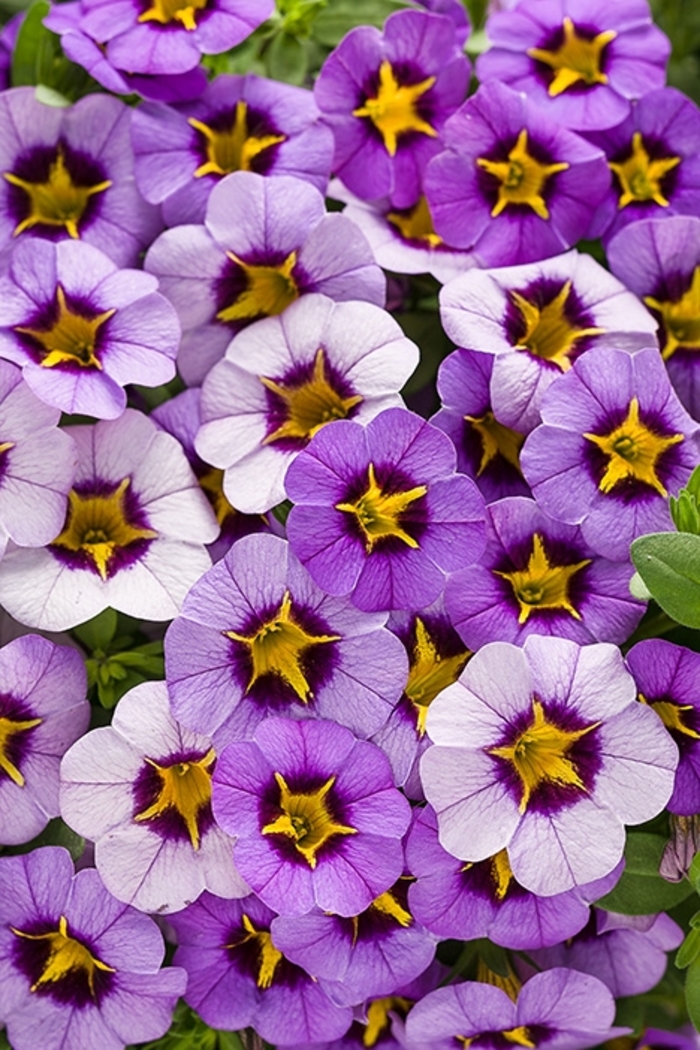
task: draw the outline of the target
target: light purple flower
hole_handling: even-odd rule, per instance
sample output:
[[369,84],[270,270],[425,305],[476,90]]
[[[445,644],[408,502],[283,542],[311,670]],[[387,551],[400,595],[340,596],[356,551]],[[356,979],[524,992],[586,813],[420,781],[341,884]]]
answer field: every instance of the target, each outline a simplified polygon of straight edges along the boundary
[[58,816],[58,774],[61,757],[67,748],[86,731],[90,717],[90,707],[85,697],[87,686],[84,665],[80,654],[76,650],[58,646],[36,635],[25,635],[0,648],[0,675],[3,681],[0,696],[0,841],[4,846],[28,842],[41,832],[51,818]]
[[383,306],[386,282],[360,229],[340,214],[326,215],[324,197],[310,184],[288,176],[270,178],[248,171],[237,171],[221,180],[210,193],[204,226],[181,226],[164,232],[149,249],[144,268],[158,276],[161,289],[177,309],[184,332],[178,366],[187,384],[198,384],[224,352],[234,334],[260,318],[279,314],[306,292],[320,292],[337,301],[359,299]]
[[27,384],[41,400],[68,413],[78,413],[111,419],[121,415],[126,405],[125,385],[132,382],[154,387],[173,379],[180,336],[179,321],[170,303],[158,292],[156,279],[137,270],[120,270],[104,253],[81,241],[65,241],[55,244],[33,239],[19,243],[11,256],[9,274],[0,279],[0,355],[22,367]]
[[91,730],[68,750],[61,765],[61,814],[66,823],[79,834],[95,843],[95,865],[111,894],[143,911],[165,913],[182,909],[206,889],[221,897],[241,897],[250,892],[233,865],[231,840],[214,822],[211,805],[212,775],[217,756],[209,738],[183,728],[170,713],[165,682],[146,682],[130,690],[119,700],[111,725]]
[[291,461],[328,422],[349,417],[363,424],[385,409],[403,404],[399,392],[419,362],[419,351],[391,315],[369,302],[335,303],[325,296],[307,295],[292,303],[280,317],[267,318],[240,332],[230,344],[225,357],[206,376],[202,391],[202,426],[196,437],[196,449],[204,459],[224,470],[224,491],[232,503],[247,513],[263,513],[285,499],[284,476]]
[[0,244],[10,245],[15,237],[55,240],[81,239],[101,250],[119,266],[134,266],[142,250],[162,228],[158,211],[142,199],[133,180],[133,154],[130,142],[131,108],[104,94],[91,94],[66,109],[37,102],[33,88],[23,86],[0,95],[0,121],[5,131],[0,146]]
[[677,747],[655,714],[637,702],[635,685],[617,648],[606,643],[581,647],[566,639],[531,635],[520,649],[502,641],[486,645],[473,656],[458,682],[447,688],[430,706],[426,728],[435,745],[421,759],[421,777],[427,799],[437,812],[441,844],[452,854],[466,861],[482,861],[505,849],[512,873],[523,887],[541,896],[551,896],[607,876],[621,860],[625,838],[624,824],[641,824],[661,811],[670,797],[678,755]]
[[121,903],[108,893],[95,869],[86,869],[75,874],[68,851],[48,846],[25,855],[0,858],[0,1015],[7,1026],[7,1035],[14,1050],[80,1050],[85,1047],[99,1047],[103,1050],[123,1050],[125,1045],[160,1038],[169,1028],[177,998],[185,991],[186,973],[179,967],[160,968],[165,954],[162,936],[154,920]]
[[402,838],[410,819],[410,806],[395,787],[388,760],[374,744],[357,740],[349,730],[330,721],[298,721],[269,717],[258,725],[252,741],[234,742],[222,751],[214,771],[213,796],[214,816],[222,828],[237,837],[234,857],[239,871],[264,903],[285,915],[303,915],[315,907],[345,916],[358,915],[397,881],[403,870]]
[[439,136],[446,119],[464,101],[471,68],[456,39],[454,22],[449,18],[415,9],[394,12],[386,21],[383,34],[372,26],[359,26],[350,31],[325,61],[314,87],[316,101],[335,137],[334,172],[354,195],[366,200],[389,197],[396,209],[414,206],[420,194],[421,176],[429,159],[440,150]]
[[492,15],[488,20],[487,31],[492,46],[477,60],[477,74],[481,81],[498,80],[523,93],[561,124],[577,130],[588,130],[611,127],[626,117],[631,108],[630,101],[664,85],[666,64],[670,53],[670,42],[653,23],[648,3],[643,0],[553,0],[544,6],[536,0],[522,0],[513,9]]
[[560,253],[585,236],[595,209],[610,185],[610,174],[602,151],[553,121],[526,97],[497,82],[487,82],[448,120],[443,131],[444,151],[432,159],[425,174],[425,190],[437,234],[456,247],[473,250],[483,266],[507,266],[532,262]]
[[223,75],[214,79],[196,101],[175,107],[157,103],[141,105],[134,113],[132,129],[136,178],[141,192],[151,203],[162,203],[164,220],[168,226],[203,222],[210,190],[224,176],[238,170],[252,171],[262,175],[289,175],[309,182],[321,192],[325,192],[331,167],[333,144],[331,131],[319,122],[319,112],[310,91],[250,74],[246,76]]
[[550,384],[592,346],[607,346],[631,351],[656,345],[656,325],[648,312],[631,292],[590,256],[573,251],[539,263],[489,270],[474,270],[451,281],[440,293],[440,318],[449,337],[461,347],[495,356],[490,383],[492,408],[497,420],[506,426],[527,433],[539,423],[541,401]]
[[434,602],[444,588],[445,573],[475,562],[483,548],[483,500],[473,481],[455,473],[455,448],[443,433],[404,409],[390,409],[375,417],[365,428],[350,421],[336,421],[321,430],[291,464],[285,482],[288,496],[294,504],[286,524],[291,547],[319,585],[335,595],[352,594],[353,603],[367,612],[382,609],[420,609]]
[[0,600],[13,617],[32,627],[61,631],[87,620],[109,606],[139,618],[166,620],[176,615],[189,588],[212,564],[203,544],[212,542],[218,533],[217,521],[177,441],[140,413],[128,408],[118,420],[68,428],[78,448],[79,463],[65,521],[48,546],[37,550],[11,549],[0,563]]
[[643,534],[672,528],[667,496],[677,494],[698,461],[700,430],[682,407],[671,386],[658,350],[646,349],[633,354],[601,347],[586,353],[548,389],[542,404],[542,424],[529,434],[521,454],[521,465],[538,503],[546,513],[561,521],[581,524],[583,539],[598,553],[613,560],[627,561],[632,540]]

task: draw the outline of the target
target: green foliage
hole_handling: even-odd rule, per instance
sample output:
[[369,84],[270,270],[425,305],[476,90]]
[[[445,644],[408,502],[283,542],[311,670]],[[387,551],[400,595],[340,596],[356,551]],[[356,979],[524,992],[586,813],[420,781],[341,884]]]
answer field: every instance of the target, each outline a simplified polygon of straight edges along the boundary
[[[44,830],[33,841],[18,846],[6,847],[0,851],[8,855],[28,853],[35,849],[45,846],[61,846],[68,850],[74,862],[82,855],[86,841],[71,829],[58,817],[49,822]],[[0,1041],[0,1050],[2,1050],[2,1045]]]
[[685,880],[678,883],[668,882],[658,874],[660,862],[666,841],[663,836],[646,832],[628,832],[625,850],[625,869],[619,882],[613,890],[596,903],[603,909],[629,915],[653,914],[672,908],[693,893],[693,885]]
[[700,536],[684,532],[643,535],[634,541],[631,548],[632,560],[644,584],[663,611],[679,623],[691,628],[700,628]]
[[685,990],[687,1010],[691,1020],[696,1029],[700,1030],[700,959],[697,959],[692,962],[687,971]]
[[[95,693],[102,707],[110,710],[127,691],[146,680],[161,679],[164,675],[163,645],[161,640],[149,641],[137,644],[137,637],[131,629],[133,622],[125,617],[121,617],[111,608],[74,629],[74,635],[90,654],[86,661],[89,689]],[[127,632],[119,634],[120,630]]]
[[696,0],[650,0],[655,23],[670,37],[673,49],[668,71],[668,83],[682,91],[700,104],[700,6]]
[[168,1032],[158,1040],[139,1045],[141,1050],[247,1050],[246,1044],[238,1033],[230,1032],[218,1032],[210,1028],[187,1006],[182,1001],[177,1007],[172,1025]]
[[286,525],[286,522],[293,505],[290,500],[286,500],[273,508],[271,509],[274,516],[281,525]]
[[37,96],[45,105],[68,106],[84,95],[100,89],[84,69],[68,60],[63,54],[59,37],[44,26],[43,21],[50,9],[49,0],[36,0],[29,8],[18,35],[13,55],[11,74],[11,86],[37,86]]
[[669,509],[676,528],[680,532],[685,532],[700,536],[700,471],[700,466],[695,468],[687,484],[679,493],[677,498],[669,497]]

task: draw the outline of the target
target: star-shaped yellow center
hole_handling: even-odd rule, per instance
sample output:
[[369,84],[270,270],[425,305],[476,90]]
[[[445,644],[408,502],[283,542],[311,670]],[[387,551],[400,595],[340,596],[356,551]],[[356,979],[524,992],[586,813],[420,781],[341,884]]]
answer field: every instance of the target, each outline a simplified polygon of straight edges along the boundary
[[354,503],[344,502],[336,505],[336,509],[354,516],[364,537],[367,554],[371,553],[378,542],[386,537],[395,537],[411,548],[418,548],[418,541],[406,531],[401,523],[401,518],[412,503],[427,494],[427,486],[421,485],[403,492],[386,493],[376,480],[374,464],[370,464],[368,470],[368,486],[364,493]]
[[242,270],[246,281],[246,286],[233,302],[219,311],[216,315],[217,320],[226,323],[241,320],[250,320],[258,317],[279,315],[299,296],[299,290],[293,275],[293,271],[297,260],[296,252],[292,251],[279,266],[247,264],[232,252],[227,252],[228,257]]
[[279,808],[283,811],[274,821],[265,825],[262,829],[263,834],[280,834],[293,839],[295,848],[304,858],[313,870],[317,866],[318,852],[333,836],[343,836],[357,834],[357,828],[341,824],[336,821],[328,805],[327,798],[333,787],[336,777],[332,776],[317,791],[307,792],[294,792],[290,790],[283,776],[276,771],[275,778],[280,790]]
[[511,585],[520,608],[519,617],[519,624],[526,623],[531,615],[537,610],[550,609],[559,609],[565,611],[577,620],[581,620],[581,615],[572,603],[569,594],[569,585],[573,576],[591,563],[591,559],[586,559],[574,564],[553,566],[549,561],[542,536],[536,532],[533,536],[532,548],[526,569],[507,572],[493,570],[495,575],[507,580]]
[[669,730],[694,739],[700,739],[700,734],[684,723],[684,712],[695,710],[692,704],[681,705],[673,701],[663,700],[649,701],[640,692],[639,701],[652,708]]
[[95,980],[96,971],[115,973],[115,969],[105,964],[77,939],[69,936],[66,916],[60,916],[58,930],[41,934],[30,934],[10,926],[11,933],[22,939],[38,942],[46,942],[49,951],[40,976],[30,987],[30,992],[35,992],[49,985],[54,984],[66,978],[74,979],[78,975],[86,979],[91,997],[96,1001]]
[[56,291],[57,314],[49,327],[44,329],[21,326],[14,327],[17,333],[28,336],[40,344],[42,348],[41,366],[49,368],[66,363],[76,364],[82,368],[95,368],[102,371],[102,365],[95,353],[99,328],[117,312],[114,308],[89,318],[78,312],[73,311],[67,304],[64,289],[58,284]]
[[608,494],[621,482],[632,479],[648,485],[665,498],[668,494],[657,473],[658,460],[668,449],[684,440],[684,434],[661,435],[650,429],[640,419],[638,398],[631,399],[626,419],[608,434],[602,435],[587,433],[582,436],[597,446],[608,458],[608,463],[598,486],[601,492]]
[[179,0],[153,0],[152,6],[138,16],[138,22],[155,21],[162,25],[167,25],[178,21],[188,32],[197,29],[196,13],[205,10],[208,0],[190,0],[184,3]]
[[236,104],[235,112],[230,125],[222,130],[213,128],[200,120],[189,118],[188,123],[203,136],[207,160],[195,170],[194,177],[199,178],[209,174],[222,176],[238,170],[250,171],[253,159],[270,147],[285,141],[286,135],[251,135],[248,129],[248,104],[240,99]]
[[534,158],[528,151],[528,130],[524,129],[519,133],[516,143],[509,152],[507,161],[494,161],[481,157],[476,160],[477,165],[498,181],[498,198],[491,212],[492,217],[497,217],[510,205],[529,206],[537,216],[545,220],[549,220],[549,211],[543,194],[549,178],[553,175],[568,169],[570,165],[564,162],[545,164]]
[[320,347],[316,354],[312,373],[308,379],[291,384],[278,383],[261,375],[260,382],[283,402],[286,415],[285,421],[264,439],[264,445],[286,438],[308,441],[324,426],[330,421],[347,418],[352,409],[364,400],[359,394],[344,397],[337,391],[327,375],[324,349]]
[[436,80],[435,76],[429,77],[416,84],[406,85],[400,84],[389,61],[384,59],[379,67],[379,84],[376,96],[366,98],[363,105],[353,111],[353,116],[360,118],[369,118],[381,134],[387,152],[392,156],[396,154],[400,137],[409,132],[420,133],[432,137],[437,137],[437,132],[432,125],[422,118],[418,110],[418,103],[421,97],[432,88]]
[[669,201],[663,194],[661,185],[665,176],[680,164],[682,158],[675,156],[652,159],[644,144],[642,133],[638,131],[633,134],[631,155],[625,161],[619,162],[608,161],[609,166],[619,181],[621,190],[618,202],[618,209],[622,209],[635,202],[647,202],[652,201],[663,207],[669,207]]
[[390,1011],[396,1011],[403,1015],[407,1013],[411,1006],[413,1001],[401,996],[389,996],[372,1000],[367,1007],[367,1020],[362,1040],[363,1047],[370,1048],[375,1047],[381,1036],[388,1033],[391,1022],[389,1015]]
[[472,429],[478,434],[482,447],[480,463],[477,469],[477,477],[481,476],[486,469],[499,455],[520,474],[522,474],[519,457],[524,440],[524,436],[496,421],[493,411],[489,410],[480,416],[464,416],[465,421],[471,424]]
[[431,636],[423,620],[417,617],[415,623],[415,642],[411,656],[410,670],[405,692],[416,712],[416,728],[419,736],[424,737],[428,710],[435,697],[458,678],[465,666],[471,654],[468,649],[451,656],[440,655],[436,642]]
[[6,181],[24,191],[28,199],[29,213],[16,227],[12,235],[16,236],[37,225],[46,225],[54,227],[64,227],[70,238],[79,239],[79,226],[91,197],[107,190],[112,184],[111,180],[106,180],[91,186],[77,185],[66,166],[64,152],[59,144],[54,162],[50,166],[47,179],[43,182],[33,182],[9,172],[3,173]]
[[601,70],[604,49],[618,34],[612,30],[604,31],[590,38],[579,34],[571,18],[565,17],[562,24],[563,38],[558,48],[552,50],[537,48],[528,49],[527,54],[532,58],[550,67],[554,74],[553,78],[548,87],[549,97],[556,97],[575,85],[582,83],[589,87],[599,84],[607,84],[609,78]]
[[273,984],[275,973],[278,965],[283,958],[283,954],[274,946],[269,930],[256,929],[251,919],[244,913],[242,917],[242,922],[245,933],[241,938],[231,944],[224,946],[228,950],[233,950],[245,944],[254,942],[257,952],[257,958],[258,974],[256,980],[257,986],[262,989],[267,989]]
[[202,758],[165,764],[160,764],[147,757],[146,762],[156,770],[160,783],[156,799],[151,805],[134,816],[136,822],[145,822],[160,816],[169,809],[174,809],[184,821],[193,849],[198,850],[201,842],[200,823],[200,816],[211,800],[211,768],[217,756],[212,748]]
[[649,296],[643,298],[646,305],[660,314],[665,336],[665,341],[662,351],[662,356],[666,361],[678,350],[700,350],[700,266],[695,268],[689,288],[680,298],[674,301],[662,300]]
[[422,247],[435,248],[444,243],[443,239],[435,232],[427,200],[422,194],[418,201],[412,208],[401,211],[391,211],[386,216],[387,221],[398,230],[402,237],[407,240],[420,242]]
[[42,719],[38,718],[22,720],[16,720],[6,717],[0,717],[0,782],[4,773],[19,787],[23,787],[25,783],[25,778],[16,764],[11,757],[11,749],[13,742],[24,733],[41,724]]
[[569,370],[572,364],[571,355],[578,341],[584,338],[605,333],[605,328],[588,326],[579,328],[570,322],[566,314],[566,307],[573,287],[570,280],[564,283],[558,293],[546,305],[538,305],[516,291],[510,291],[511,301],[520,313],[526,328],[515,347],[519,351],[529,352],[534,357],[553,363],[563,372]]

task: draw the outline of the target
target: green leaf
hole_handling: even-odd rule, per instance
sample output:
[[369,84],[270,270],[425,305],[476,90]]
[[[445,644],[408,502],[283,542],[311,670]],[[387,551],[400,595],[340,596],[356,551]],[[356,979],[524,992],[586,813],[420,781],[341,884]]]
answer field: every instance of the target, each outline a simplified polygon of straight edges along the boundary
[[293,505],[291,501],[286,500],[273,508],[272,512],[275,518],[284,526],[286,522]]
[[39,67],[45,65],[48,57],[53,58],[57,52],[56,44],[58,38],[43,26],[43,20],[50,12],[50,3],[46,0],[36,0],[28,9],[18,34],[13,54],[11,73],[12,87],[34,85],[40,82]]
[[218,1050],[245,1050],[244,1046],[238,1034],[234,1032],[228,1032],[220,1031],[217,1033],[218,1039]]
[[633,562],[648,589],[660,607],[677,622],[687,627],[700,628],[700,536],[687,533],[675,533],[669,532],[642,536],[633,542],[631,552]]
[[114,638],[117,628],[118,619],[117,614],[113,609],[109,608],[98,615],[75,628],[73,633],[80,642],[91,652],[98,650],[106,651]]
[[308,55],[305,41],[299,39],[282,30],[274,36],[265,54],[265,61],[269,77],[294,85],[302,85],[306,76],[308,65]]
[[675,964],[677,968],[684,969],[693,963],[700,954],[700,929],[691,929],[678,951],[675,958]]
[[688,1013],[693,1024],[697,1030],[700,1030],[700,960],[696,960],[688,967],[685,988],[685,994]]
[[509,977],[512,972],[508,961],[508,957],[504,949],[485,939],[479,940],[478,953],[482,960],[489,969],[500,976],[505,977]]
[[330,0],[328,6],[320,12],[313,23],[312,32],[314,39],[329,48],[334,48],[349,31],[359,25],[371,25],[382,28],[387,17],[394,12],[410,5],[400,0]]
[[33,841],[17,846],[6,847],[3,852],[9,854],[28,853],[37,848],[44,846],[61,846],[68,850],[74,862],[82,855],[86,841],[71,829],[58,817],[49,822],[42,832]]
[[700,852],[696,853],[692,861],[688,872],[688,876],[696,891],[696,892],[700,892]]
[[57,108],[64,108],[68,107],[72,104],[71,100],[59,92],[52,88],[41,83],[36,86],[35,94],[37,101],[43,104]]
[[666,840],[663,836],[644,832],[630,832],[627,837],[625,852],[626,866],[619,882],[613,890],[595,904],[601,908],[627,915],[652,914],[672,908],[694,892],[691,884],[685,880],[678,883],[670,883],[659,876],[658,871]]

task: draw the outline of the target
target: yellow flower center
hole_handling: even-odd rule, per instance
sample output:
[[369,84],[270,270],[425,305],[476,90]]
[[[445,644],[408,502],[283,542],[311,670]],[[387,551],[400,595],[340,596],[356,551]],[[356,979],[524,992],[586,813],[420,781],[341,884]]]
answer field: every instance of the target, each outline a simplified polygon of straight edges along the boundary
[[420,738],[425,735],[428,709],[435,697],[458,678],[471,654],[468,649],[451,656],[444,656],[439,653],[435,642],[422,620],[417,617],[415,623],[415,642],[412,653],[410,670],[405,692],[416,711],[417,731]]
[[413,207],[404,211],[396,211],[390,212],[386,215],[387,221],[397,229],[403,238],[407,240],[423,242],[426,247],[435,248],[444,243],[442,238],[435,232],[426,196],[422,195]]
[[668,207],[669,201],[663,194],[661,186],[663,178],[681,162],[681,158],[677,156],[655,159],[651,158],[644,144],[641,132],[636,131],[632,139],[632,149],[630,157],[622,162],[609,162],[609,167],[618,178],[621,190],[618,202],[618,209],[622,209],[633,203],[652,201],[663,207]]
[[285,592],[280,608],[272,618],[251,635],[245,636],[233,631],[222,632],[229,638],[246,646],[252,665],[251,677],[247,686],[248,692],[262,676],[270,674],[280,677],[289,685],[304,704],[314,697],[306,675],[305,658],[311,647],[341,640],[339,635],[312,635],[296,622],[292,612],[292,602],[289,592]]
[[[499,1034],[512,1044],[528,1048],[528,1050],[534,1050],[536,1045],[532,1040],[528,1028],[524,1026],[519,1026],[510,1030],[502,1030]],[[457,1036],[458,1041],[466,1048],[470,1047],[474,1041],[482,1037],[483,1034],[492,1034],[490,1033],[479,1033],[481,1034],[470,1037]]]
[[228,518],[233,517],[237,513],[226,497],[223,488],[224,471],[219,468],[211,468],[199,478],[199,484],[211,504],[220,527],[224,525]]
[[549,67],[555,73],[548,89],[549,97],[556,97],[575,85],[582,83],[588,86],[608,83],[608,77],[601,70],[604,49],[618,34],[612,30],[605,31],[590,38],[579,35],[571,18],[565,17],[562,24],[563,38],[558,48],[551,50],[536,48],[529,49],[526,54]]
[[255,982],[260,989],[267,989],[272,985],[277,967],[284,955],[273,945],[270,932],[266,930],[257,930],[249,917],[244,913],[242,917],[242,923],[246,933],[242,938],[231,944],[224,946],[228,949],[235,949],[247,943],[254,942],[257,952],[258,974]]
[[245,263],[232,252],[227,252],[228,257],[242,270],[247,285],[230,305],[220,310],[216,315],[217,320],[226,323],[241,320],[248,320],[263,316],[273,316],[282,313],[300,294],[292,272],[296,264],[296,252],[292,252],[279,266],[249,264]]
[[402,997],[390,996],[372,1000],[369,1004],[367,1011],[367,1021],[363,1037],[363,1046],[369,1048],[374,1047],[382,1035],[388,1032],[390,1023],[389,1012],[393,1010],[405,1015],[412,1004],[412,1000]]
[[29,934],[10,926],[12,933],[21,938],[32,941],[43,941],[47,943],[49,951],[40,976],[31,986],[30,990],[34,992],[62,980],[70,975],[80,975],[86,978],[91,997],[96,1001],[95,980],[96,971],[115,973],[115,969],[107,965],[91,953],[88,948],[79,941],[69,935],[66,916],[60,916],[58,930],[42,934]]
[[652,708],[669,730],[686,736],[693,739],[700,739],[700,734],[684,723],[684,712],[695,710],[692,704],[681,705],[671,701],[648,701],[640,692],[639,701]]
[[650,296],[644,298],[645,304],[660,314],[665,334],[665,344],[662,351],[662,356],[666,361],[678,350],[700,350],[700,265],[694,270],[690,287],[677,301],[662,301]]
[[467,415],[463,418],[472,425],[472,429],[478,434],[482,447],[481,457],[476,477],[480,477],[492,461],[499,455],[521,475],[519,454],[524,441],[524,436],[505,426],[495,419],[493,412],[489,410],[482,415],[477,417]]
[[353,116],[370,119],[381,135],[387,152],[393,157],[397,151],[399,137],[409,132],[416,132],[432,137],[437,137],[437,131],[426,121],[422,118],[418,110],[418,101],[435,83],[437,77],[431,76],[418,83],[410,85],[400,85],[391,65],[385,58],[381,64],[379,71],[379,85],[376,96],[367,98],[362,106],[353,111]]
[[337,777],[333,776],[314,792],[294,792],[290,790],[282,775],[276,772],[275,778],[280,790],[279,808],[283,811],[274,821],[265,825],[262,829],[263,834],[279,834],[291,838],[297,851],[302,855],[312,869],[316,868],[318,851],[333,837],[357,834],[357,829],[337,822],[328,806],[327,797]]
[[217,755],[211,748],[201,759],[184,761],[161,765],[146,757],[146,762],[155,769],[160,783],[156,799],[151,805],[134,816],[134,821],[143,822],[159,817],[170,809],[174,809],[182,819],[186,827],[193,849],[198,850],[201,842],[200,825],[200,817],[211,801],[211,768]]
[[666,450],[684,440],[684,435],[678,434],[663,436],[654,432],[639,419],[639,400],[635,397],[631,400],[627,416],[623,423],[606,435],[587,433],[582,436],[597,446],[608,458],[608,463],[598,486],[601,492],[608,494],[620,483],[631,479],[647,484],[665,498],[669,495],[656,473],[658,460]]
[[414,922],[413,917],[409,911],[402,906],[391,891],[386,891],[372,901],[370,907],[383,914],[389,916],[397,922],[401,927],[406,928]]
[[586,788],[579,775],[574,761],[567,755],[574,744],[597,727],[601,723],[595,723],[580,730],[566,730],[547,720],[542,704],[537,700],[533,700],[533,718],[530,726],[521,733],[512,744],[490,749],[488,753],[510,762],[521,781],[522,793],[519,809],[521,813],[525,812],[533,793],[544,783],[575,787],[585,792]]
[[117,312],[115,308],[89,318],[73,311],[67,304],[63,288],[58,284],[56,292],[57,314],[49,329],[39,329],[17,326],[14,331],[30,337],[41,345],[43,355],[41,365],[48,368],[67,363],[76,364],[83,368],[94,368],[101,370],[103,366],[95,354],[96,344],[100,327]]
[[76,185],[66,165],[63,150],[59,144],[56,154],[56,158],[50,166],[48,176],[45,182],[34,182],[21,178],[10,172],[5,172],[4,177],[10,184],[23,190],[27,196],[29,205],[29,214],[16,227],[13,235],[17,236],[26,230],[38,225],[48,225],[54,227],[64,227],[70,238],[79,239],[79,226],[91,197],[107,190],[113,184],[109,179],[91,186]]
[[526,329],[514,349],[528,352],[537,358],[554,363],[562,372],[569,370],[572,363],[569,357],[580,339],[605,333],[605,329],[597,327],[576,328],[566,316],[566,308],[572,287],[572,281],[567,281],[553,299],[543,306],[537,305],[515,291],[511,291],[510,296],[513,303],[520,313]]
[[248,107],[246,101],[240,100],[236,104],[235,113],[229,127],[222,130],[217,130],[194,118],[189,118],[188,123],[204,137],[207,161],[199,166],[194,173],[195,179],[209,174],[222,176],[238,170],[251,171],[253,159],[270,147],[285,141],[286,135],[266,135],[258,136],[250,134],[248,127]]
[[569,585],[573,576],[591,563],[591,559],[586,559],[574,564],[555,566],[550,564],[545,548],[543,538],[539,533],[534,533],[532,547],[526,569],[507,572],[493,570],[494,574],[506,580],[510,583],[520,608],[519,617],[519,624],[526,623],[533,612],[543,609],[559,609],[568,613],[577,620],[581,620],[581,615],[572,603],[569,594]]
[[25,779],[17,765],[12,759],[11,752],[14,743],[18,742],[17,738],[42,723],[42,718],[29,719],[20,721],[5,717],[0,717],[0,774],[6,774],[18,787],[24,787]]
[[411,548],[418,548],[419,544],[401,525],[400,519],[412,503],[426,494],[427,488],[424,484],[404,492],[385,493],[376,480],[374,465],[370,464],[368,470],[368,488],[354,503],[338,503],[336,509],[354,516],[364,537],[367,553],[371,553],[378,541],[387,537],[395,537]]
[[125,500],[130,478],[125,478],[110,495],[83,495],[74,490],[70,490],[67,520],[63,530],[53,541],[52,545],[75,553],[82,552],[88,557],[104,581],[108,578],[116,554],[137,541],[156,538],[158,533],[154,530],[129,523],[126,515]]
[[496,898],[500,901],[504,899],[507,894],[514,876],[509,861],[507,850],[501,850],[490,859],[490,874],[494,886]]
[[570,165],[564,162],[545,164],[535,159],[528,151],[528,133],[526,128],[520,132],[516,143],[510,151],[506,161],[495,161],[477,157],[476,164],[499,182],[497,201],[491,212],[492,217],[498,216],[510,205],[522,205],[530,207],[536,215],[545,220],[549,220],[549,211],[543,195],[547,182],[552,175],[568,169]]
[[152,6],[137,17],[139,22],[155,21],[164,26],[178,21],[187,31],[194,31],[197,27],[196,17],[198,12],[204,10],[207,5],[207,0],[192,0],[183,4],[180,0],[153,0]]
[[263,444],[270,444],[281,439],[290,438],[307,442],[324,426],[331,421],[346,418],[354,407],[361,403],[363,399],[359,394],[343,398],[336,390],[327,377],[324,349],[319,348],[316,355],[312,374],[308,379],[294,384],[281,384],[261,375],[260,382],[283,402],[286,418],[284,422],[265,438]]

